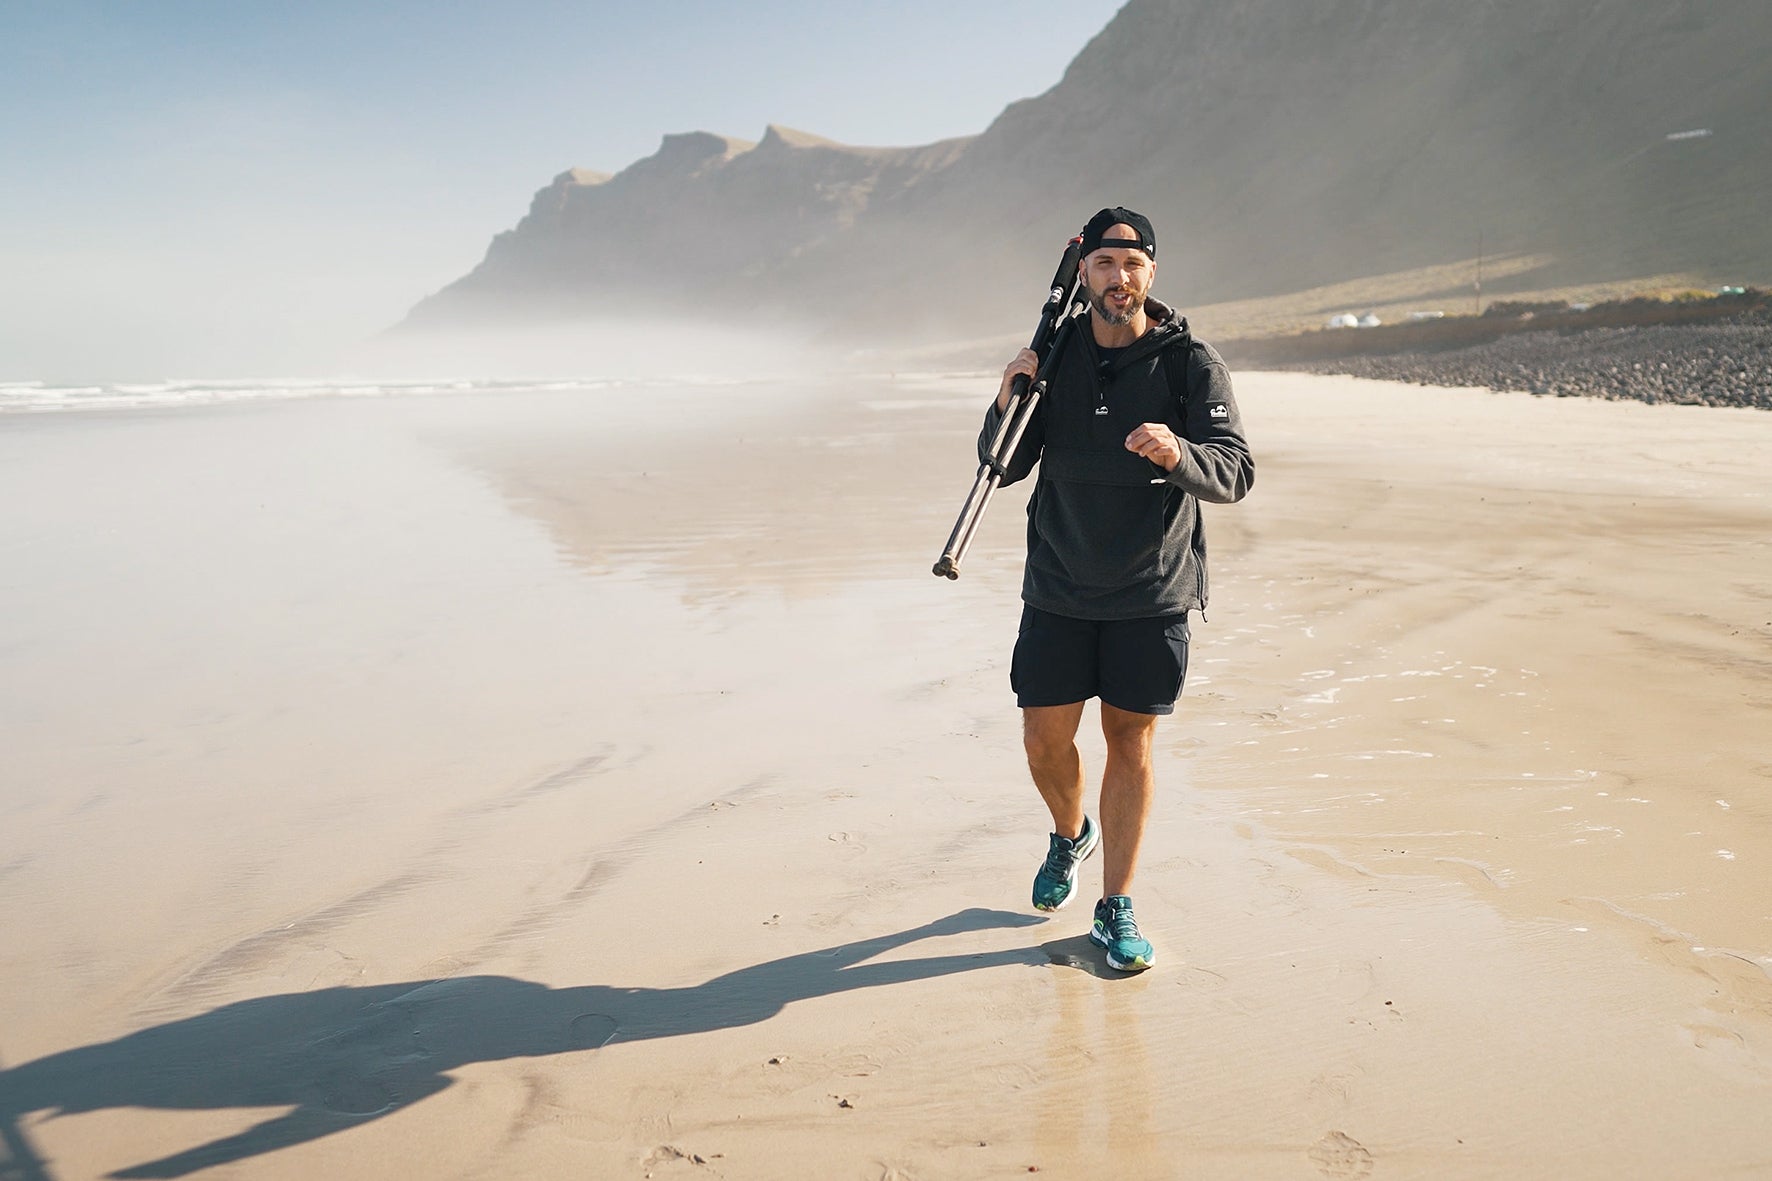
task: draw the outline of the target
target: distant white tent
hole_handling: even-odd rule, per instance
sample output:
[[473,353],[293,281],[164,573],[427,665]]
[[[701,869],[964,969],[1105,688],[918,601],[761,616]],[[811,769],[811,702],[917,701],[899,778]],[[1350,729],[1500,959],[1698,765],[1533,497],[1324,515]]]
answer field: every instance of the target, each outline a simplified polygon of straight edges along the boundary
[[1355,327],[1359,326],[1359,318],[1349,313],[1344,313],[1333,316],[1327,323],[1327,327],[1333,329]]
[[1380,326],[1382,322],[1374,313],[1369,312],[1357,320],[1358,327],[1367,328]]

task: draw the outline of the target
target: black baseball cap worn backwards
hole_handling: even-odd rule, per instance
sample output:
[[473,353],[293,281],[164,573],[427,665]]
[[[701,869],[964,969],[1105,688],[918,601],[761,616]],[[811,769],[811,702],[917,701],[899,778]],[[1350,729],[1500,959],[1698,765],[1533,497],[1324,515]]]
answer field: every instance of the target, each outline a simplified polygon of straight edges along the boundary
[[[1139,249],[1154,261],[1156,252],[1155,234],[1150,222],[1144,215],[1122,207],[1103,208],[1091,218],[1082,231],[1082,253],[1084,257],[1103,247]],[[1135,239],[1118,236],[1107,239],[1102,236],[1118,224],[1131,227],[1139,236]]]

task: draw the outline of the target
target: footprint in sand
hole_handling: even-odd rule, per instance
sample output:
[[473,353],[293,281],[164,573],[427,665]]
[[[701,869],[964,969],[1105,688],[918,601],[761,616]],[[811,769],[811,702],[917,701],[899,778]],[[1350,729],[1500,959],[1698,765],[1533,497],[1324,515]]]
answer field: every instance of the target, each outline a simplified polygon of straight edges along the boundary
[[658,1145],[640,1162],[646,1178],[650,1178],[660,1166],[680,1162],[695,1166],[710,1166],[710,1159],[717,1159],[724,1154],[716,1153],[706,1157],[701,1154],[685,1150],[674,1145]]
[[1330,1131],[1309,1149],[1307,1154],[1323,1175],[1332,1178],[1364,1178],[1372,1172],[1375,1158],[1356,1140],[1339,1131]]
[[[342,1073],[328,1080],[324,1087],[323,1106],[332,1112],[350,1116],[369,1116],[381,1114],[392,1109],[398,1099],[387,1087],[372,1079],[362,1078],[350,1073]],[[12,1176],[9,1172],[0,1176]]]
[[614,1018],[605,1014],[587,1013],[578,1015],[569,1023],[567,1043],[573,1049],[598,1049],[607,1044],[615,1035],[619,1026]]
[[1309,1093],[1314,1097],[1320,1096],[1344,1106],[1351,1102],[1355,1087],[1365,1073],[1360,1067],[1352,1067],[1346,1070],[1335,1072],[1326,1072],[1313,1079],[1309,1087]]
[[865,854],[867,847],[854,833],[844,831],[828,834],[827,839],[837,845],[846,855],[855,856]]

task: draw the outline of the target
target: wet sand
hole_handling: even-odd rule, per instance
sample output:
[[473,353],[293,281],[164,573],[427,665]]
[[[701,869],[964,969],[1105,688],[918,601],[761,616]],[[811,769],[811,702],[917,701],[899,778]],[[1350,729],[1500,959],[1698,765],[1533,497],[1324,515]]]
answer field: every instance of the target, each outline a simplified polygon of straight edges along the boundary
[[1006,671],[1019,587],[1020,490],[1001,496],[958,583],[927,573],[972,475],[971,438],[991,381],[966,378],[342,401],[0,420],[0,908],[0,1129],[8,1176],[961,1177],[1087,1175],[1107,1153],[1144,1176],[1590,1177],[1716,1175],[1772,1168],[1772,726],[1772,499],[1765,414],[1426,389],[1340,378],[1246,374],[1237,383],[1259,465],[1251,500],[1209,512],[1215,589],[1181,708],[1159,731],[1161,796],[1136,894],[1160,967],[1126,979],[1099,966],[1081,905],[1042,919],[1025,907],[1047,822],[1024,773]]

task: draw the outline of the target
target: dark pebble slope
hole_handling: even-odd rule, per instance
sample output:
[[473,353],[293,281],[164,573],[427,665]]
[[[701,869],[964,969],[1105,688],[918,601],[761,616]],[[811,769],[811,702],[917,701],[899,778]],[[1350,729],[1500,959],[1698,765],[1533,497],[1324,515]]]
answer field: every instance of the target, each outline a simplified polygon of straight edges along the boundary
[[1477,386],[1558,396],[1575,396],[1772,410],[1772,324],[1757,317],[1752,322],[1600,328],[1565,334],[1552,331],[1517,333],[1489,343],[1455,351],[1341,358],[1286,367],[1432,385]]

